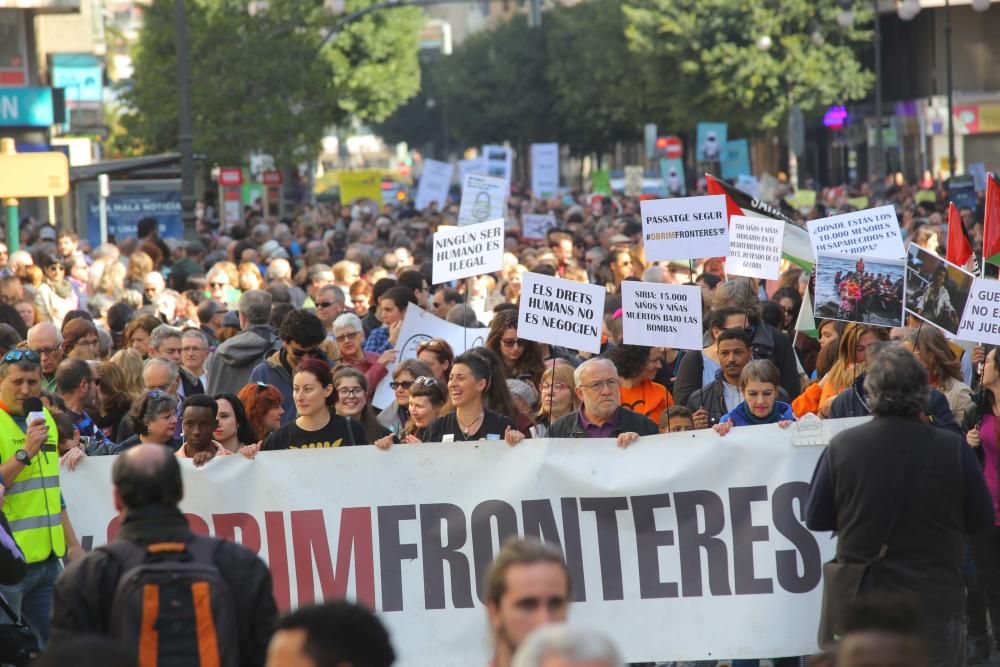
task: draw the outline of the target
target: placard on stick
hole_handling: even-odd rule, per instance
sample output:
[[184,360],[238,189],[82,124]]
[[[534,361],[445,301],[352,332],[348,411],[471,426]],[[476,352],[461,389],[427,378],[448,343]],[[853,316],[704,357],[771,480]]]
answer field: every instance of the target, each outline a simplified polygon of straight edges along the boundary
[[640,201],[644,242],[647,260],[653,261],[727,256],[729,248],[725,194],[693,197]]
[[433,236],[433,253],[432,278],[435,285],[472,276],[476,276],[501,270],[503,266],[503,241],[506,224],[502,218],[477,224],[439,229]]
[[961,318],[965,311],[967,302],[973,287],[974,276],[942,258],[912,243],[908,248],[906,264],[905,307],[907,312],[945,331],[954,336],[958,335]]
[[602,322],[606,290],[601,286],[542,275],[528,271],[523,276],[522,294],[519,308],[518,337],[542,343],[595,353],[600,353]]
[[726,270],[728,274],[776,281],[780,275],[780,266],[785,223],[779,220],[734,215],[730,217],[729,236],[729,251],[726,261]]
[[418,186],[415,202],[416,209],[421,211],[426,209],[433,203],[437,203],[438,210],[443,210],[447,202],[448,194],[453,173],[453,167],[450,163],[428,159],[424,161],[423,170]]
[[992,345],[1000,345],[1000,281],[980,278],[975,278],[972,289],[972,297],[967,301],[957,336],[958,339]]
[[623,329],[623,340],[625,344],[655,347],[669,347],[677,349],[701,350],[703,346],[702,315],[702,300],[701,287],[694,285],[678,285],[632,281],[626,281],[621,284]]
[[548,230],[556,226],[556,218],[552,212],[544,214],[524,214],[522,217],[522,238],[526,240],[542,240],[546,239]]
[[464,178],[458,221],[459,226],[479,223],[505,217],[507,187],[507,181],[501,178],[477,174],[467,173]]
[[855,254],[892,259],[900,259],[906,256],[895,211],[893,206],[878,207],[806,222],[812,244],[814,257],[823,252],[829,252],[845,254]]

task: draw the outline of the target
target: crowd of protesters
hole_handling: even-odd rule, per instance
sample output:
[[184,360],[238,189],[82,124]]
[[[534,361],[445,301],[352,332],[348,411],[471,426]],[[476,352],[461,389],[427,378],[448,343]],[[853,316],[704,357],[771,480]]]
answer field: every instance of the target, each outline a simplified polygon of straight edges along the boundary
[[[50,428],[64,467],[73,469],[83,457],[126,453],[136,447],[159,445],[199,467],[228,454],[253,457],[262,451],[371,445],[387,450],[410,443],[503,440],[512,445],[534,437],[614,438],[622,448],[652,433],[713,429],[723,437],[735,427],[772,423],[784,427],[810,413],[823,418],[872,414],[865,379],[878,344],[886,340],[921,364],[928,386],[925,413],[935,425],[965,436],[983,461],[995,509],[998,501],[996,406],[974,401],[974,386],[994,391],[995,370],[974,378],[976,362],[995,362],[995,354],[956,343],[915,319],[896,329],[830,320],[817,322],[817,338],[797,330],[799,310],[810,284],[808,272],[788,264],[777,282],[728,277],[719,258],[679,262],[650,261],[645,257],[637,199],[573,195],[539,203],[514,191],[509,198],[503,271],[447,285],[432,285],[430,239],[438,225],[454,224],[458,206],[416,212],[410,202],[396,209],[367,202],[302,207],[281,221],[248,206],[241,224],[222,225],[210,217],[199,219],[196,240],[161,239],[155,219],[140,221],[136,236],[91,248],[72,232],[31,223],[21,226],[22,250],[9,255],[0,246],[0,373],[4,414],[33,441]],[[607,287],[600,355],[522,339],[517,328],[522,275],[529,271]],[[621,284],[629,280],[700,285],[705,311],[704,348],[690,351],[623,343]],[[45,576],[0,589],[47,639],[54,559],[62,558],[73,541],[53,526],[47,545],[28,559],[28,569],[47,566]],[[458,326],[490,328],[483,345],[459,351],[439,337],[421,342],[414,358],[398,363],[401,327],[409,308],[420,308]],[[904,239],[939,249],[947,240],[939,203],[917,203],[913,186],[891,184],[883,200],[896,206]],[[980,658],[989,654],[984,616],[998,606],[997,570],[995,538],[970,550],[981,579],[967,577],[968,598],[982,601],[970,625]],[[557,223],[544,240],[522,240],[518,219],[525,212],[553,212]],[[841,212],[847,193],[828,189],[810,212],[788,211],[795,223]],[[21,468],[6,470],[16,452],[6,445],[0,453],[8,506],[17,502],[10,488]],[[52,422],[25,424],[26,400],[40,398]],[[981,210],[961,211],[977,250],[982,244]],[[372,404],[377,387],[387,380],[394,400],[380,411]],[[13,383],[37,371],[38,384]]]

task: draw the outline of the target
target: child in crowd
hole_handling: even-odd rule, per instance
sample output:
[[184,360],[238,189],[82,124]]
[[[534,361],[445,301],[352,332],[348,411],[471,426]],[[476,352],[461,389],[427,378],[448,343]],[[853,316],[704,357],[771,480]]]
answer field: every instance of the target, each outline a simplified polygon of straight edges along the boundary
[[674,405],[663,413],[660,422],[660,433],[671,433],[691,431],[695,429],[692,413],[687,407]]
[[713,428],[720,435],[724,436],[735,426],[740,426],[777,423],[781,428],[785,428],[795,421],[795,416],[790,404],[777,400],[780,383],[780,371],[770,360],[754,360],[747,364],[740,375],[739,388],[744,400],[735,408],[721,418]]

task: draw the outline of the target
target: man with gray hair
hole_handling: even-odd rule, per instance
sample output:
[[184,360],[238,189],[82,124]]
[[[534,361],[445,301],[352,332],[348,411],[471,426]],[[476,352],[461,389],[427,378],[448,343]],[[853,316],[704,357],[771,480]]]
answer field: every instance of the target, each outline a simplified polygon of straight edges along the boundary
[[511,667],[623,667],[622,657],[614,643],[603,634],[599,632],[573,628],[564,624],[544,626],[532,633],[516,652]]
[[242,332],[221,343],[214,355],[208,373],[208,393],[214,395],[220,393],[237,393],[249,380],[251,371],[271,353],[280,347],[280,341],[275,331],[269,324],[272,302],[271,296],[268,292],[260,290],[249,290],[241,296],[238,307]]
[[291,296],[293,305],[297,308],[301,308],[306,298],[305,292],[292,282],[292,268],[290,262],[286,259],[278,258],[272,260],[268,265],[265,277],[268,286],[280,285],[286,288]]
[[180,383],[177,398],[182,401],[189,396],[205,393],[205,387],[198,377],[182,366],[182,331],[177,328],[164,324],[156,327],[150,335],[149,352],[149,358],[159,357],[170,360],[179,370]]
[[620,381],[617,369],[611,361],[605,358],[591,358],[576,368],[574,375],[576,386],[575,391],[581,402],[580,410],[563,416],[552,424],[549,436],[555,438],[616,438],[618,446],[624,448],[642,436],[653,435],[659,432],[658,425],[646,417],[621,406]]
[[824,598],[824,616],[828,621],[821,630],[821,645],[844,633],[845,607],[857,593],[905,592],[913,595],[920,605],[922,631],[933,667],[960,667],[965,664],[965,586],[961,569],[968,536],[989,532],[995,525],[993,502],[974,452],[959,434],[928,424],[923,413],[929,397],[928,371],[911,353],[899,347],[887,347],[868,364],[864,385],[874,420],[836,434],[816,465],[805,510],[806,526],[815,531],[838,531],[836,569],[823,570],[833,593]]
[[27,339],[28,347],[38,353],[41,362],[42,380],[42,390],[49,392],[56,393],[56,371],[64,356],[63,338],[59,329],[53,324],[49,322],[41,322],[30,328],[27,333]]

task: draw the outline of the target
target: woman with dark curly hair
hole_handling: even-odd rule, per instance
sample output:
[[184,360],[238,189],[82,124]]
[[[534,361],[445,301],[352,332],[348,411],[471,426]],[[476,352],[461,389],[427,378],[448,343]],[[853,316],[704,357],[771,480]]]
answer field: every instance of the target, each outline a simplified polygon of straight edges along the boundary
[[486,340],[486,347],[500,357],[504,379],[518,379],[530,381],[537,388],[544,367],[538,343],[519,338],[517,333],[518,313],[516,309],[498,311],[493,318],[490,332]]
[[609,350],[607,357],[618,368],[620,380],[621,406],[648,417],[658,425],[662,412],[674,404],[672,395],[664,386],[653,381],[662,364],[663,349],[632,345],[621,345]]

